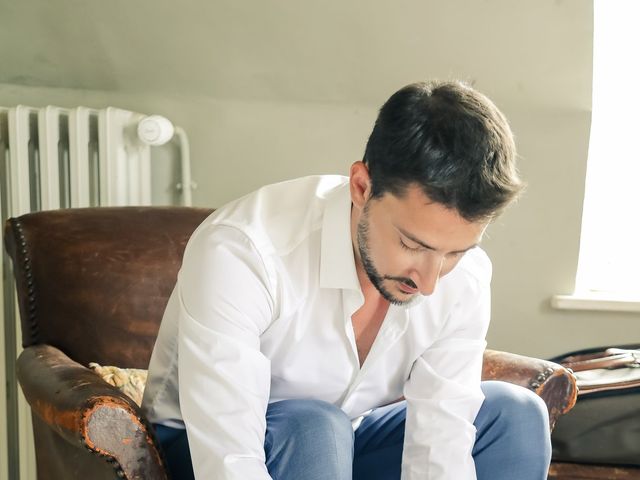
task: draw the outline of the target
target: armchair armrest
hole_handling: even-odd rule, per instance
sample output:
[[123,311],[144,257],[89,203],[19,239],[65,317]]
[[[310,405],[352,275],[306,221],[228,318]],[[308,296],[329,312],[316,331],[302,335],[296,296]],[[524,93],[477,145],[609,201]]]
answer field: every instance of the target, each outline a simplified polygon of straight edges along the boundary
[[73,446],[96,454],[114,466],[117,476],[129,479],[153,478],[162,480],[167,478],[160,453],[154,442],[153,435],[140,409],[132,400],[91,371],[71,359],[55,347],[43,344],[26,347],[17,360],[17,375],[25,396],[33,412],[48,427]]
[[549,413],[550,426],[552,430],[559,416],[568,412],[575,404],[577,397],[577,387],[575,378],[570,370],[556,363],[545,360],[504,352],[491,350],[486,350],[484,356],[482,380],[501,380],[528,388],[540,396],[546,403]]

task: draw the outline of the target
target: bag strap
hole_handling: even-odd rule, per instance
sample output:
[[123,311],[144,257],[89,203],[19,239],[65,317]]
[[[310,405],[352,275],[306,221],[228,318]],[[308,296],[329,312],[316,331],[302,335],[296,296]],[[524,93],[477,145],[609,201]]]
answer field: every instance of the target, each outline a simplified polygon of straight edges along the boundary
[[589,354],[578,355],[574,355],[566,357],[559,362],[564,366],[571,369],[575,372],[596,369],[635,368],[640,367],[640,350],[630,350],[615,348],[610,348],[603,351]]

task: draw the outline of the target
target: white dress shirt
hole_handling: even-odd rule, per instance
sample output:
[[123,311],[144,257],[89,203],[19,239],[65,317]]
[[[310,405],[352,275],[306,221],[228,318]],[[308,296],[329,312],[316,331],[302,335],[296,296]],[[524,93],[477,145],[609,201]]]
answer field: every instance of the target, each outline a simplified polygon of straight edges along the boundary
[[331,402],[354,420],[372,408],[390,403],[404,395],[408,403],[402,469],[402,480],[470,480],[476,478],[472,452],[476,431],[473,422],[483,400],[480,384],[482,360],[489,317],[491,264],[480,247],[468,251],[453,271],[441,279],[434,294],[404,308],[391,305],[364,364],[360,367],[351,318],[364,302],[356,271],[350,228],[351,205],[348,178],[340,176],[314,176],[266,186],[217,210],[198,227],[188,242],[177,283],[170,298],[151,359],[143,407],[152,422],[187,429],[196,479],[270,480],[265,464],[264,442],[267,404],[284,399],[311,398]]

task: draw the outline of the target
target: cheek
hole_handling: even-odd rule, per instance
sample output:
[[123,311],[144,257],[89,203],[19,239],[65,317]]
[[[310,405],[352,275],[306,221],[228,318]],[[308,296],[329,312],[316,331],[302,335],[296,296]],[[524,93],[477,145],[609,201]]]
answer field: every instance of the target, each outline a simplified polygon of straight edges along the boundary
[[381,259],[380,265],[381,271],[384,267],[384,272],[389,275],[394,276],[407,277],[411,276],[412,272],[421,270],[422,266],[421,260],[421,256],[407,252],[399,246],[393,246],[388,249],[388,254]]
[[370,239],[369,248],[371,257],[378,271],[384,275],[388,275],[399,276],[411,270],[414,263],[411,256],[401,249],[400,245],[389,240],[384,241],[379,236],[377,240]]
[[381,266],[392,262],[397,253],[395,246],[396,246],[391,240],[387,232],[379,226],[373,219],[369,224],[368,247],[370,254],[377,265]]

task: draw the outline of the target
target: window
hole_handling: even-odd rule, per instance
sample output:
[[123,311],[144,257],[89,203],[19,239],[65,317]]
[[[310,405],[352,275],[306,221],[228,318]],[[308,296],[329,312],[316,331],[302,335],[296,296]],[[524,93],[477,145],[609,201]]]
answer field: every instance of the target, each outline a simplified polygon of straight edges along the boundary
[[594,39],[592,124],[591,128],[579,259],[574,298],[611,300],[626,303],[626,307],[612,309],[636,311],[640,306],[640,27],[640,0],[594,0]]

